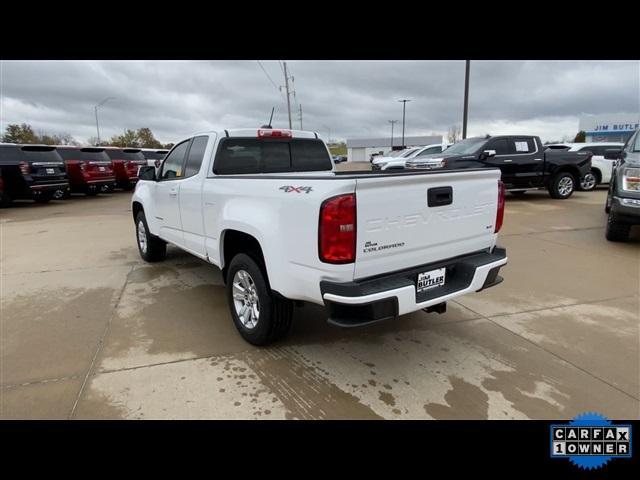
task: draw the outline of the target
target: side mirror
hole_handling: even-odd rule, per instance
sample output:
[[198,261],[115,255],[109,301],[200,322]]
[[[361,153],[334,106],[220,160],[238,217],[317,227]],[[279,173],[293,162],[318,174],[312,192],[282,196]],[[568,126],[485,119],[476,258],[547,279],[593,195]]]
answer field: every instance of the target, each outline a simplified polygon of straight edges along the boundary
[[152,181],[156,181],[156,167],[152,166],[143,166],[140,168],[139,175],[139,179],[142,180]]
[[496,155],[496,151],[494,150],[484,150],[483,153],[484,158],[488,158],[493,157]]
[[622,150],[620,149],[606,149],[605,152],[604,158],[610,160],[617,160],[622,152]]

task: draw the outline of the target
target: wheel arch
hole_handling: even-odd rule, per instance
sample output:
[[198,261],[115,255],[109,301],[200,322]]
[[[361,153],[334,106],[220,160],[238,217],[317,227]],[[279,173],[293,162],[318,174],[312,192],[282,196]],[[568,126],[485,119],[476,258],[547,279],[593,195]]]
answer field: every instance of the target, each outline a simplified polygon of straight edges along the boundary
[[233,257],[239,253],[244,253],[252,257],[263,269],[266,277],[267,283],[269,283],[269,277],[266,259],[262,246],[258,238],[250,233],[236,228],[227,228],[221,233],[220,242],[220,267],[222,270],[223,280],[226,282],[228,267]]

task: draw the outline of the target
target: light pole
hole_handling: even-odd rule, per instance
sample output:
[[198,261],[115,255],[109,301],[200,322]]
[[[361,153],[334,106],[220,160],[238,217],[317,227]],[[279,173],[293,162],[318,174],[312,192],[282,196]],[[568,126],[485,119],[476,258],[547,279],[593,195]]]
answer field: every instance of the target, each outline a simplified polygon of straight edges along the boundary
[[393,149],[393,140],[394,124],[398,121],[396,120],[388,120],[388,121],[391,125],[391,149]]
[[97,145],[99,146],[101,142],[100,141],[99,123],[98,116],[98,108],[100,107],[110,100],[116,99],[113,97],[108,97],[104,99],[100,102],[100,103],[94,106],[95,116],[96,120],[97,138]]
[[469,81],[470,69],[470,60],[466,60],[465,77],[464,105],[463,118],[463,124],[462,139],[466,139],[467,130],[468,108]]
[[412,101],[408,99],[397,100],[403,103],[403,111],[402,132],[402,144],[403,150],[405,147],[405,121],[406,103]]

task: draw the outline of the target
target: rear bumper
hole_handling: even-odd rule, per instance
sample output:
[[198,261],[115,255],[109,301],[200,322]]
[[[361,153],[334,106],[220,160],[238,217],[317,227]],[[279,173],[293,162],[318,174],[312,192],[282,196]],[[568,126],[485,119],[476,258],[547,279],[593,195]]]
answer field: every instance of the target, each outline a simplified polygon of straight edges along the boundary
[[[356,282],[338,283],[322,281],[320,285],[323,300],[328,313],[330,323],[344,327],[359,326],[390,319],[435,305],[468,293],[484,290],[502,282],[502,278],[498,274],[501,267],[507,263],[506,249],[497,247],[491,253],[481,252],[467,255],[432,264],[428,264],[383,276]],[[445,285],[433,288],[418,294],[416,290],[417,277],[419,273],[439,268],[446,268]]]
[[89,190],[101,189],[104,187],[111,187],[115,186],[115,177],[106,177],[102,178],[85,178],[80,182],[71,182],[71,190],[75,192],[85,192]]
[[58,180],[54,181],[30,184],[29,188],[32,193],[61,190],[65,190],[69,188],[69,184],[68,180]]

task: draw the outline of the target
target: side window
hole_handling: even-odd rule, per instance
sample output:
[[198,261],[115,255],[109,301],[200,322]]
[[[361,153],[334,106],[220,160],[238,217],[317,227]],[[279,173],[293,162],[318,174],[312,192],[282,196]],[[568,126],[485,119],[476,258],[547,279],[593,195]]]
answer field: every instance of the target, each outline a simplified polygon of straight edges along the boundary
[[636,131],[636,133],[631,137],[629,139],[624,147],[623,146],[624,151],[628,153],[640,151],[640,131]]
[[501,139],[496,139],[489,142],[485,148],[485,150],[495,150],[497,155],[508,155],[514,153],[515,149],[510,146],[510,142],[512,145],[512,142],[505,138],[499,138]]
[[190,148],[185,167],[184,177],[189,177],[197,174],[200,170],[208,140],[208,136],[199,136],[194,138]]
[[166,158],[162,166],[162,172],[161,170],[160,180],[166,180],[183,177],[183,173],[182,168],[186,151],[190,141],[188,140],[178,145],[174,149]]
[[533,138],[520,138],[516,137],[510,140],[510,142],[512,145],[513,153],[519,154],[523,154],[532,153],[536,150],[535,144]]
[[441,147],[437,146],[439,147],[431,147],[426,149],[418,155],[416,156],[419,157],[420,157],[433,154],[441,153],[442,151]]

